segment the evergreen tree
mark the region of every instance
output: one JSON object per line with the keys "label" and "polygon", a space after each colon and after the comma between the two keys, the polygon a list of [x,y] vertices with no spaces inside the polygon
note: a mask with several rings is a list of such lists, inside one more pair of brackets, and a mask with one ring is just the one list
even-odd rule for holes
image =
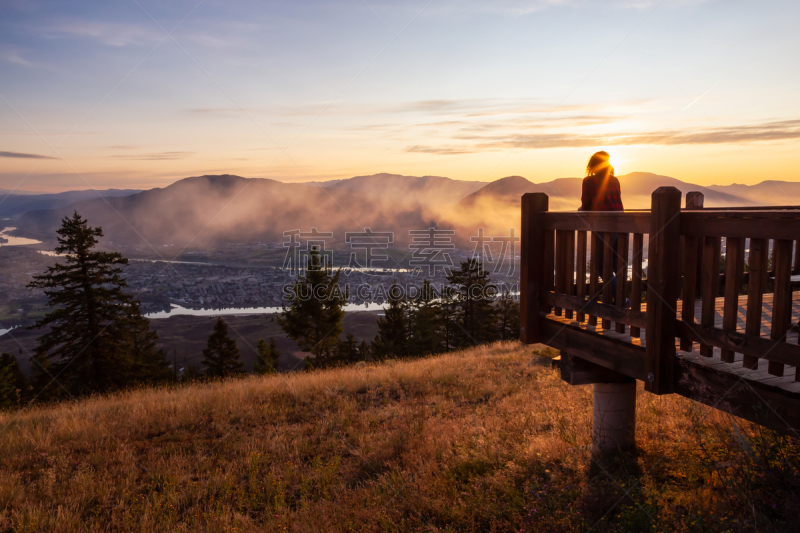
{"label": "evergreen tree", "polygon": [[460,331],[461,327],[457,322],[458,305],[457,292],[454,287],[447,286],[442,288],[442,292],[437,310],[437,322],[439,326],[442,339],[442,350],[447,351],[455,349],[459,338],[457,334]]}
{"label": "evergreen tree", "polygon": [[227,323],[220,317],[218,317],[214,327],[213,333],[208,337],[207,348],[203,350],[203,354],[204,358],[202,362],[205,367],[205,377],[226,377],[243,372],[243,365],[239,359],[239,351],[235,341],[230,337]]}
{"label": "evergreen tree", "polygon": [[361,360],[366,361],[371,359],[371,352],[370,347],[366,341],[367,340],[362,340],[361,344],[360,344],[358,349],[359,355]]}
{"label": "evergreen tree", "polygon": [[461,263],[461,269],[452,272],[447,278],[449,282],[457,292],[458,309],[456,319],[457,330],[456,337],[458,346],[468,346],[490,342],[496,340],[495,312],[493,304],[496,287],[489,279],[488,274],[483,268],[481,262],[472,259]]}
{"label": "evergreen tree", "polygon": [[418,356],[441,352],[443,348],[444,341],[440,318],[440,307],[436,300],[436,292],[430,281],[425,280],[420,288],[420,294],[411,302],[410,323],[409,354]]}
{"label": "evergreen tree", "polygon": [[138,301],[134,300],[128,309],[128,314],[123,323],[122,333],[129,353],[130,370],[128,380],[129,384],[167,382],[173,380],[173,372],[166,357],[164,350],[156,348],[156,344],[158,337],[157,333],[149,329],[149,320],[141,314]]}
{"label": "evergreen tree", "polygon": [[258,351],[256,361],[254,365],[254,372],[259,375],[269,374],[273,374],[277,373],[278,367],[278,360],[281,354],[278,350],[275,342],[272,337],[268,343],[262,339],[258,340],[257,351]]}
{"label": "evergreen tree", "polygon": [[519,339],[520,330],[520,324],[519,303],[515,301],[513,297],[507,289],[499,298],[497,307],[498,327],[498,332],[500,340],[512,340]]}
{"label": "evergreen tree", "polygon": [[198,368],[192,365],[187,365],[184,369],[181,379],[181,383],[190,383],[194,382],[199,381],[203,378],[203,375]]}
{"label": "evergreen tree", "polygon": [[289,294],[289,305],[284,307],[278,318],[278,322],[286,334],[298,343],[301,349],[314,355],[313,365],[308,359],[307,364],[313,367],[323,367],[335,358],[338,339],[342,332],[343,308],[347,299],[347,291],[342,292],[339,282],[340,270],[333,274],[328,263],[323,264],[320,252],[315,246],[311,248],[305,274],[300,273]]}
{"label": "evergreen tree", "polygon": [[27,387],[27,380],[16,359],[13,355],[3,353],[0,357],[0,410],[13,407],[21,403]]}
{"label": "evergreen tree", "polygon": [[363,360],[363,356],[360,352],[358,345],[352,333],[347,333],[345,340],[340,341],[337,350],[337,362],[343,365],[348,365]]}
{"label": "evergreen tree", "polygon": [[[49,327],[49,331],[40,337],[33,359],[35,378],[34,394],[44,393],[44,397],[61,395],[64,389],[74,396],[123,388],[133,381],[150,381],[161,378],[164,365],[158,362],[159,355],[155,345],[155,334],[149,334],[149,322],[141,314],[136,299],[123,291],[127,287],[122,268],[129,262],[118,253],[95,251],[95,247],[103,233],[101,228],[93,228],[75,211],[71,217],[65,217],[59,230],[56,253],[64,256],[64,261],[47,268],[44,274],[35,276],[29,287],[43,289],[52,310],[31,328]],[[56,378],[57,382],[43,391],[44,387]]]}
{"label": "evergreen tree", "polygon": [[408,302],[400,287],[394,282],[390,288],[384,316],[378,319],[378,334],[373,342],[373,354],[379,358],[394,357],[408,355],[408,322],[407,318],[408,308]]}

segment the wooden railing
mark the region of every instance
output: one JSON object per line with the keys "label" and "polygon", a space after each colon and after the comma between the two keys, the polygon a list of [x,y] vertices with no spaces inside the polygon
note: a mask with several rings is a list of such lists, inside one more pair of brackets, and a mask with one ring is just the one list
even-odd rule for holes
{"label": "wooden railing", "polygon": [[[800,206],[749,208],[703,209],[702,193],[687,193],[686,207],[681,210],[681,192],[672,187],[661,187],[653,193],[650,211],[610,212],[548,212],[548,197],[540,193],[525,194],[522,199],[521,338],[526,343],[545,343],[583,361],[585,369],[596,368],[598,380],[608,380],[609,370],[626,378],[642,379],[647,390],[656,394],[678,393],[755,420],[782,430],[800,430],[800,389],[786,384],[800,380],[800,350],[795,332],[797,317],[792,315],[792,293],[799,283],[791,277],[800,275]],[[747,385],[766,405],[754,406],[754,396],[723,389]],[[719,390],[723,398],[703,398],[710,388]],[[591,382],[591,372],[583,372],[585,384]],[[603,265],[595,265],[602,247]],[[615,273],[617,294],[611,293]]]}

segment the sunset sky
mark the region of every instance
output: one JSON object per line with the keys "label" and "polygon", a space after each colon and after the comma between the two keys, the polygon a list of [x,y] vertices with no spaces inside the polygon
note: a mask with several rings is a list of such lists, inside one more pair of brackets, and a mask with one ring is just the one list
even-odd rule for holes
{"label": "sunset sky", "polygon": [[537,182],[580,175],[591,152],[602,148],[610,150],[619,174],[646,170],[703,185],[758,182],[769,179],[800,181],[800,2],[660,0],[416,1],[357,0],[278,2],[120,0],[115,2],[7,0],[0,3],[0,188],[24,191],[158,187],[191,175],[226,173],[291,181],[327,180],[381,172],[486,181],[517,174]]}

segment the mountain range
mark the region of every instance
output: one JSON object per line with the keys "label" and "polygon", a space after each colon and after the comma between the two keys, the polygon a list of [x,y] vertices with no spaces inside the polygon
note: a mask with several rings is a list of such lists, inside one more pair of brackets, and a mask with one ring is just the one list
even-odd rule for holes
{"label": "mountain range", "polygon": [[[429,176],[418,177],[389,174],[377,174],[327,182],[286,183],[269,179],[253,179],[230,175],[210,175],[186,178],[165,187],[142,191],[99,191],[104,197],[65,202],[70,193],[60,193],[58,200],[47,198],[36,204],[33,196],[27,196],[35,207],[19,217],[15,223],[25,236],[52,238],[62,218],[76,210],[94,225],[103,227],[107,241],[120,244],[155,247],[169,245],[191,248],[214,247],[231,242],[284,241],[284,232],[314,228],[322,232],[334,232],[333,243],[344,243],[345,232],[370,228],[374,231],[394,231],[397,246],[406,246],[409,230],[436,227],[456,230],[457,242],[467,243],[478,227],[485,227],[488,234],[508,234],[509,228],[519,228],[519,199],[525,192],[544,192],[550,196],[550,210],[575,210],[580,204],[581,178],[564,178],[536,184],[521,176],[511,176],[488,183]],[[702,186],[651,173],[635,172],[619,176],[625,208],[648,208],[652,191],[661,186],[675,186],[683,192],[702,191],[708,207],[800,204],[800,183],[768,181],[755,185]]]}

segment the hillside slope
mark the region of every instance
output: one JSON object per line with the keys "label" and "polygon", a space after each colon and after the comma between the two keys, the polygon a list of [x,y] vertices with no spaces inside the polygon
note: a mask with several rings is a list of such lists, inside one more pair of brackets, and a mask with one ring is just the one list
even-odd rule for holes
{"label": "hillside slope", "polygon": [[737,531],[797,531],[798,446],[742,425],[731,434],[732,418],[677,397],[658,397],[640,391],[637,410],[638,457],[622,457],[600,465],[589,460],[591,387],[567,387],[544,358],[515,342],[419,360],[190,386],[174,389],[138,391],[0,415],[0,531],[299,531]]}

